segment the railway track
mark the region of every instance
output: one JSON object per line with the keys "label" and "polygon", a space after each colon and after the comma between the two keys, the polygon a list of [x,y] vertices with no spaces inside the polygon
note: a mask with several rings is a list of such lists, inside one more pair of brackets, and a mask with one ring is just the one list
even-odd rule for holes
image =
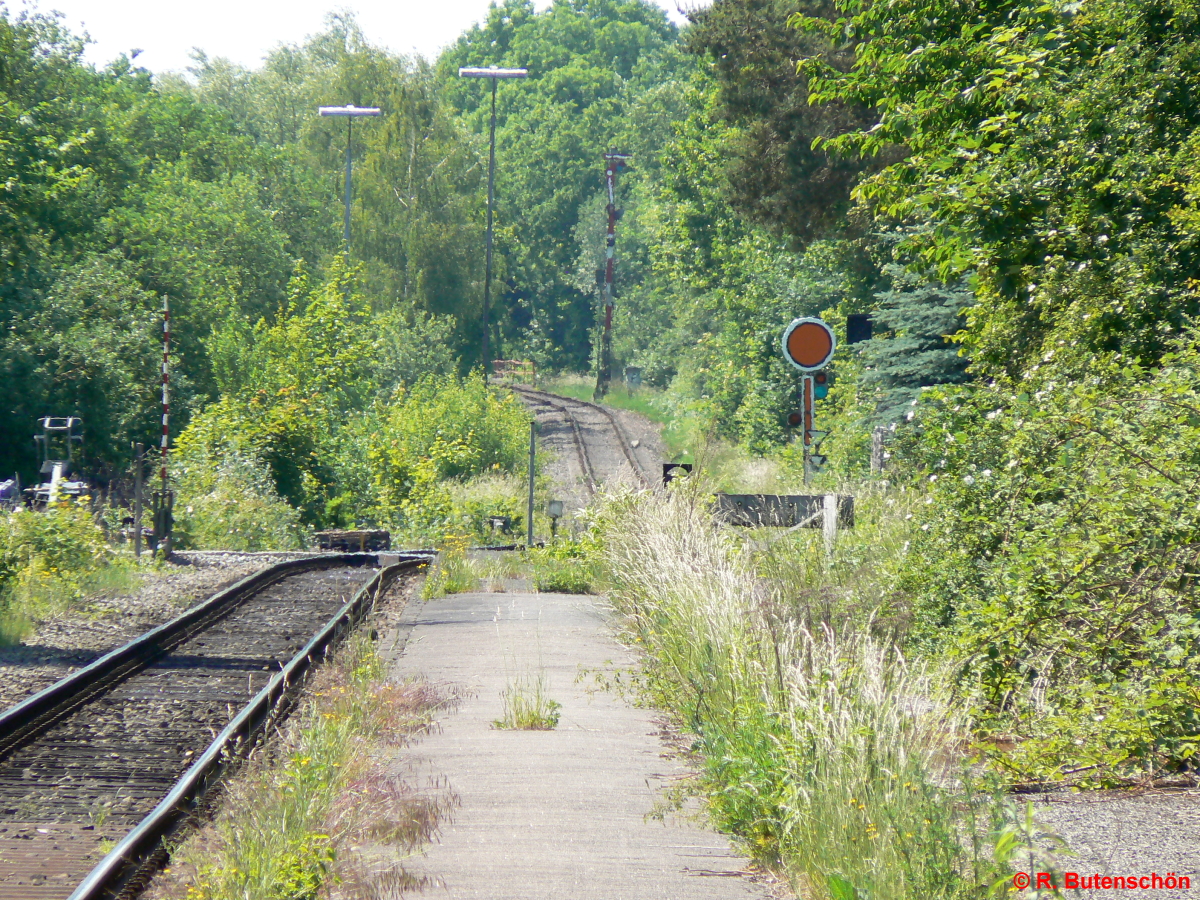
{"label": "railway track", "polygon": [[615,416],[602,405],[549,393],[522,386],[513,386],[513,390],[535,409],[547,410],[567,421],[584,483],[589,493],[594,493],[600,482],[621,478],[627,472],[640,486],[652,489],[655,485],[636,458],[631,442]]}
{"label": "railway track", "polygon": [[279,563],[241,581],[185,613],[0,714],[0,900],[92,900],[133,896],[160,860],[162,839],[199,807],[206,789],[217,781],[230,760],[251,746],[262,729],[286,709],[310,667],[371,608],[377,595],[398,576],[429,561],[428,554],[401,555],[399,563],[378,571],[374,554],[335,554]]}

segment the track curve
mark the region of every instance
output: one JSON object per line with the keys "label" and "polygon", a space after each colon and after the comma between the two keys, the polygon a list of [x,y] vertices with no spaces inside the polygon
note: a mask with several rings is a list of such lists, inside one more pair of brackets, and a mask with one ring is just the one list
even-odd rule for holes
{"label": "track curve", "polygon": [[527,404],[566,421],[572,433],[576,457],[588,492],[593,494],[600,483],[632,478],[639,487],[653,488],[654,483],[637,459],[628,437],[616,417],[602,405],[559,395],[523,386],[512,386],[513,391],[523,398]]}

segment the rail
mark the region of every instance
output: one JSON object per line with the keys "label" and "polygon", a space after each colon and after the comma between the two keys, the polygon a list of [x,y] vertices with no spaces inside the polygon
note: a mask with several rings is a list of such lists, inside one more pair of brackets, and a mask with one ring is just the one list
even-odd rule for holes
{"label": "rail", "polygon": [[0,714],[0,755],[7,756],[46,732],[87,702],[103,694],[196,635],[224,620],[246,600],[281,580],[305,572],[324,569],[380,565],[380,555],[387,564],[356,591],[268,681],[231,720],[147,815],[142,818],[74,889],[71,900],[106,900],[129,895],[160,860],[161,842],[190,813],[195,811],[206,791],[217,782],[231,761],[245,751],[267,724],[287,708],[313,663],[370,611],[381,592],[400,574],[430,562],[430,552],[378,554],[332,554],[278,563],[241,580],[169,622],[150,631]]}
{"label": "rail", "polygon": [[[617,438],[617,443],[632,471],[645,487],[653,489],[655,485],[647,476],[633,453],[631,443],[616,417],[602,405],[573,398],[569,398],[526,387],[513,385],[511,389],[553,407],[566,414],[575,435],[576,445],[581,457],[590,489],[594,492],[595,486],[594,472],[588,462],[579,427],[570,410],[569,405],[574,404],[594,410],[607,419]],[[566,404],[553,401],[566,401]]]}

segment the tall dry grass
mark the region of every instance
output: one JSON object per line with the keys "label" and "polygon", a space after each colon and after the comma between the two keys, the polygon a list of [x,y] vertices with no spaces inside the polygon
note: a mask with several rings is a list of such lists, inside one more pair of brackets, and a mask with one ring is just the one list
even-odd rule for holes
{"label": "tall dry grass", "polygon": [[[677,712],[702,755],[705,787],[719,825],[744,837],[754,855],[784,870],[803,896],[889,900],[913,897],[973,897],[985,894],[992,864],[978,842],[993,803],[990,796],[974,796],[956,751],[965,725],[945,701],[936,669],[906,659],[886,638],[872,633],[869,616],[847,615],[819,621],[802,614],[781,585],[765,575],[760,554],[731,529],[714,526],[703,488],[698,482],[662,498],[634,495],[610,498],[601,517],[605,566],[614,602],[625,613],[631,634],[647,651],[647,682],[656,699]],[[803,540],[792,545],[795,554],[824,553]],[[829,564],[797,558],[787,572]]]}
{"label": "tall dry grass", "polygon": [[[187,840],[172,856],[174,886],[158,894],[178,897],[182,885],[185,900],[311,900],[328,896],[331,885],[339,881],[354,884],[360,896],[370,896],[374,889],[406,877],[401,858],[432,839],[440,823],[458,800],[443,784],[431,789],[409,783],[378,765],[384,746],[401,744],[428,725],[435,711],[452,700],[426,681],[389,681],[372,639],[361,628],[316,675],[308,697],[286,725],[233,781],[215,823]],[[360,849],[383,844],[400,850],[390,858],[371,859]]]}

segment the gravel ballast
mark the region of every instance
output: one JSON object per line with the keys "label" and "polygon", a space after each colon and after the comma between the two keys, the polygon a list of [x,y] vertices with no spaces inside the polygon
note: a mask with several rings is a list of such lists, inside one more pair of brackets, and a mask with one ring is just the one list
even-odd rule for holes
{"label": "gravel ballast", "polygon": [[91,597],[64,613],[42,622],[34,633],[16,646],[0,647],[0,709],[8,707],[50,685],[116,647],[165,622],[223,588],[273,563],[310,554],[295,552],[262,553],[198,552],[178,552],[159,569],[138,574],[139,585],[133,593]]}

